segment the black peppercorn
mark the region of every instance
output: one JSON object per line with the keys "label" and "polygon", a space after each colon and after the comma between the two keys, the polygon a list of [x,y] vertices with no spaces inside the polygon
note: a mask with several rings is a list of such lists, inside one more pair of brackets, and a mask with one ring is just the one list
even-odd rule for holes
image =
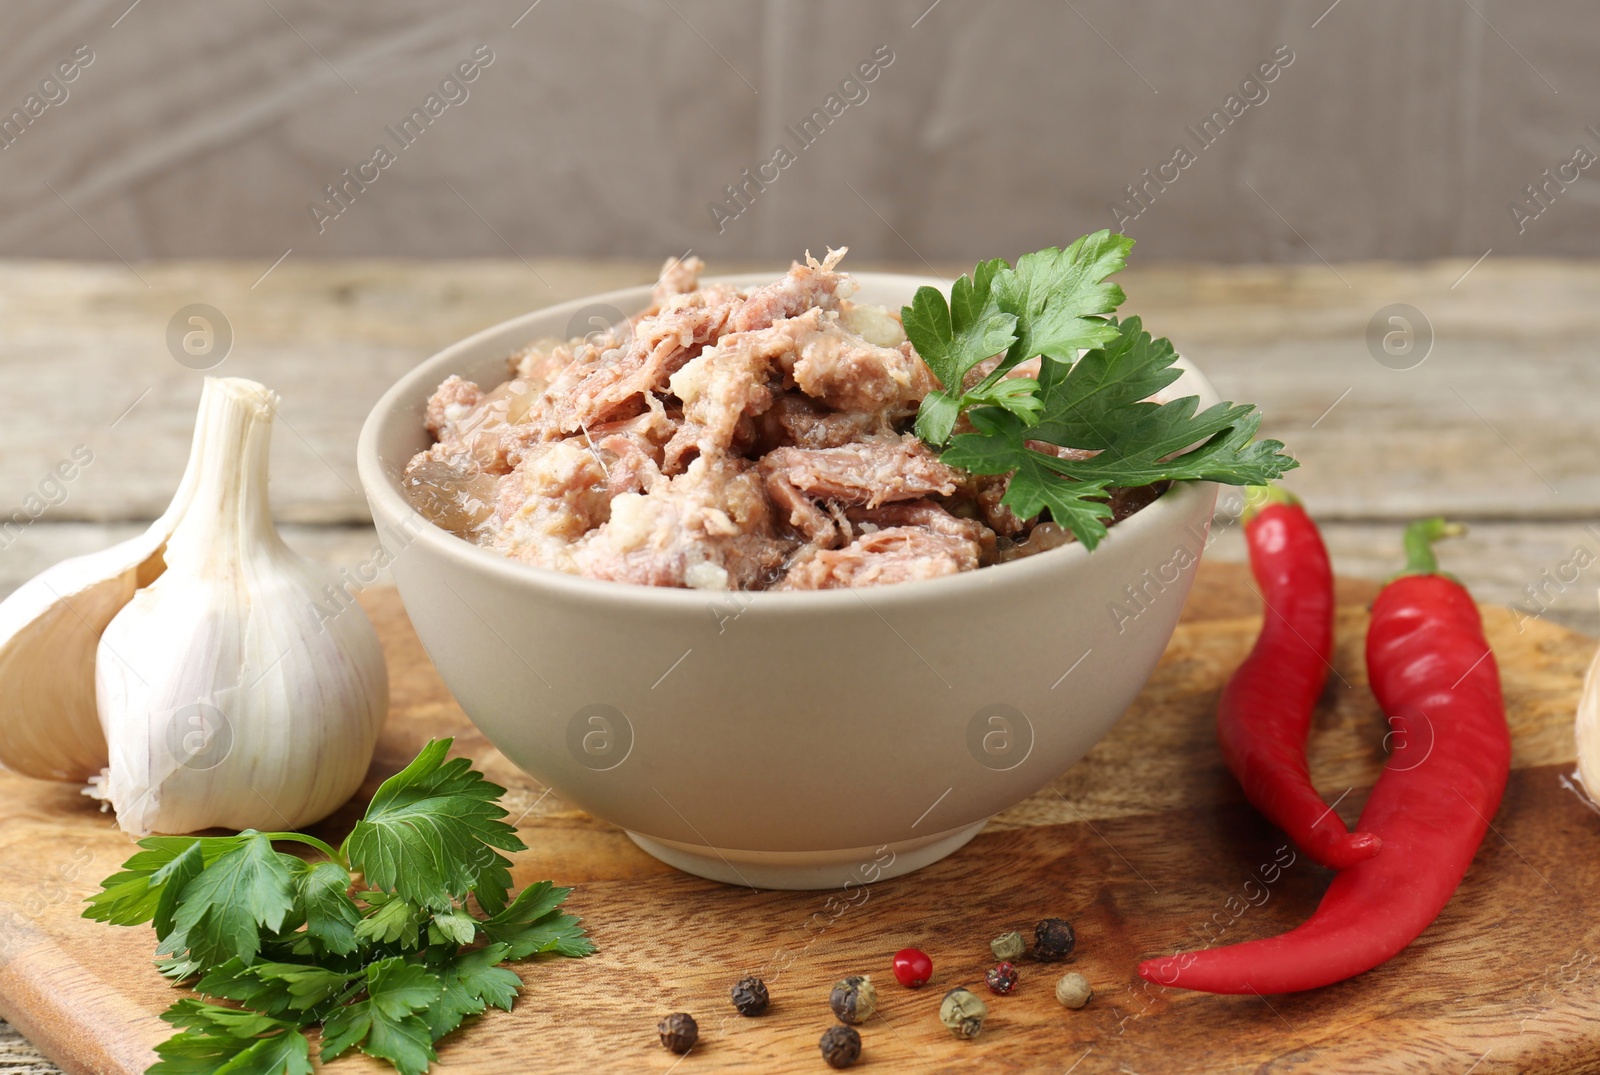
{"label": "black peppercorn", "polygon": [[698,1027],[694,1018],[686,1013],[674,1013],[662,1019],[657,1025],[662,1045],[674,1053],[687,1054],[698,1041]]}
{"label": "black peppercorn", "polygon": [[829,1004],[835,1015],[845,1024],[861,1024],[874,1014],[878,1000],[877,991],[869,976],[850,976],[836,983],[830,993]]}
{"label": "black peppercorn", "polygon": [[763,980],[758,977],[751,976],[742,979],[731,988],[732,1003],[741,1015],[749,1017],[761,1015],[767,1010],[770,1000],[767,988]]}
{"label": "black peppercorn", "polygon": [[1034,958],[1041,962],[1056,962],[1064,960],[1071,956],[1075,946],[1075,934],[1072,926],[1068,921],[1058,918],[1049,918],[1039,921],[1035,930]]}
{"label": "black peppercorn", "polygon": [[832,1067],[838,1069],[850,1067],[859,1059],[861,1052],[861,1040],[859,1034],[853,1027],[838,1025],[830,1028],[822,1035],[819,1045],[823,1059]]}

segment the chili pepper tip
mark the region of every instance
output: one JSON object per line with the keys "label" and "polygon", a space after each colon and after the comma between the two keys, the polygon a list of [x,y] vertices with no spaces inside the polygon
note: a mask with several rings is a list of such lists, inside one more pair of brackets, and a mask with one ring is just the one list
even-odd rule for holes
{"label": "chili pepper tip", "polygon": [[1362,831],[1344,833],[1332,846],[1322,849],[1322,863],[1335,869],[1344,869],[1376,856],[1382,850],[1382,840],[1376,834]]}

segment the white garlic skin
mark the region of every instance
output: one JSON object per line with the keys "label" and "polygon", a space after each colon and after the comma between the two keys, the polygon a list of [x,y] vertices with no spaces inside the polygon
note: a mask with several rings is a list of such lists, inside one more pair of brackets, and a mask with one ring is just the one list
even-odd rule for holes
{"label": "white garlic skin", "polygon": [[100,793],[111,801],[122,829],[133,834],[192,832],[209,827],[291,830],[321,820],[349,799],[366,774],[389,701],[386,668],[375,630],[354,601],[332,614],[323,611],[326,584],[338,585],[336,573],[294,553],[283,543],[271,521],[267,495],[267,462],[271,417],[278,397],[258,384],[236,379],[207,379],[197,438],[200,477],[191,500],[166,547],[166,570],[131,600],[104,630],[96,657],[96,702],[111,757]]}
{"label": "white garlic skin", "polygon": [[199,426],[178,491],[166,510],[143,533],[103,550],[61,561],[19,587],[0,604],[0,693],[7,701],[0,713],[0,765],[33,778],[84,782],[107,766],[107,749],[98,717],[95,682],[95,662],[100,636],[113,617],[129,602],[138,587],[147,585],[164,569],[163,550],[193,493],[199,472]]}
{"label": "white garlic skin", "polygon": [[1597,652],[1586,673],[1575,720],[1577,774],[1584,790],[1592,802],[1600,803],[1600,652]]}

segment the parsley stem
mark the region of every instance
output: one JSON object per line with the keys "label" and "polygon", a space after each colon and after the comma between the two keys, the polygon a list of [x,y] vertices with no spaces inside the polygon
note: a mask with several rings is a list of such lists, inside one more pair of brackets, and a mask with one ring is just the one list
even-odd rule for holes
{"label": "parsley stem", "polygon": [[344,856],[337,850],[318,838],[303,833],[293,832],[275,832],[263,834],[271,841],[276,842],[284,841],[291,842],[298,842],[315,848],[323,853],[331,860],[342,865],[345,864]]}

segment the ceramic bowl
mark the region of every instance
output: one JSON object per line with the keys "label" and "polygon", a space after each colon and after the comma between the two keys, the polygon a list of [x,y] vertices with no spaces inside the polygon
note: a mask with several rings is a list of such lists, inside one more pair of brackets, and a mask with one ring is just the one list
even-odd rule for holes
{"label": "ceramic bowl", "polygon": [[[448,347],[405,375],[374,407],[360,435],[359,473],[403,603],[441,677],[470,718],[509,759],[570,803],[622,828],[643,850],[680,869],[722,882],[769,888],[824,889],[901,875],[957,851],[992,817],[1054,780],[1101,739],[1147,681],[1174,629],[1207,538],[1218,489],[1209,483],[1181,484],[1118,525],[1093,553],[1076,544],[1006,564],[940,579],[866,589],[813,592],[712,593],[593,580],[530,567],[468,543],[428,523],[411,508],[398,482],[407,460],[428,443],[422,412],[432,390],[451,373],[491,385],[503,380],[506,355],[533,338],[583,333],[590,317],[644,309],[650,289],[639,287],[555,306],[505,322]],[[861,272],[858,300],[900,307],[927,278]],[[1217,395],[1200,373],[1189,366],[1169,394],[1198,394],[1207,406]],[[764,283],[774,275],[730,278],[737,283]]]}

